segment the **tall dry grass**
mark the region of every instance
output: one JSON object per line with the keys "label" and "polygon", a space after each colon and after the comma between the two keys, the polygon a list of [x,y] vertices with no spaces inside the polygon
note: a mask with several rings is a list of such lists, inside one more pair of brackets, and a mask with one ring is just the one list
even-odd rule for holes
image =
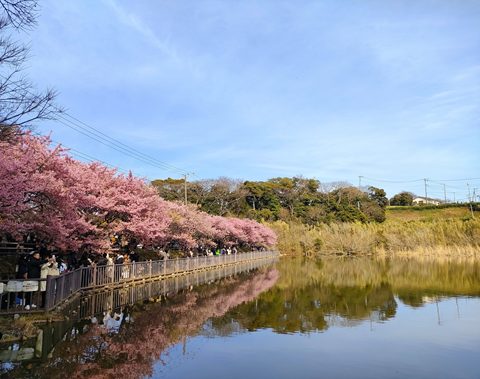
{"label": "tall dry grass", "polygon": [[411,221],[405,222],[393,221],[380,224],[376,223],[365,224],[359,223],[333,223],[329,225],[310,226],[297,223],[287,223],[280,221],[269,224],[278,235],[278,249],[285,254],[294,254],[311,255],[322,254],[355,255],[389,254],[394,253],[421,255],[433,254],[450,255],[475,255],[480,253],[480,220],[475,219],[465,220],[456,219],[440,220],[431,221]]}

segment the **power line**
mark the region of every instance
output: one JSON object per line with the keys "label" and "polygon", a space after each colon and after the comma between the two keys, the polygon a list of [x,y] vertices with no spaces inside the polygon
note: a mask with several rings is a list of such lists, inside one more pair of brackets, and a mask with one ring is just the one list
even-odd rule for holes
{"label": "power line", "polygon": [[68,150],[73,152],[73,154],[81,157],[91,162],[97,162],[101,163],[106,166],[110,167],[127,174],[131,171],[115,165],[114,165],[87,154],[75,149],[69,147],[63,144],[59,144],[67,148]]}
{"label": "power line", "polygon": [[153,166],[164,170],[177,171],[183,174],[183,170],[171,167],[164,163],[148,156],[149,155],[144,154],[133,148],[131,148],[124,144],[112,138],[103,137],[104,133],[100,132],[93,132],[72,121],[60,116],[61,120],[59,118],[57,121],[70,128],[112,149]]}
{"label": "power line", "polygon": [[480,180],[480,178],[476,177],[478,178],[472,178],[456,179],[437,179],[438,182],[449,181],[447,182],[456,181],[465,181]]}
{"label": "power line", "polygon": [[[423,179],[419,179],[405,180],[401,181],[399,180],[377,179],[372,178],[364,176],[361,176],[361,178],[364,178],[369,180],[378,182],[395,183],[408,183],[421,182],[425,180]],[[426,179],[430,182],[434,182],[442,184],[444,184],[440,182],[452,182],[459,181],[457,182],[466,181],[480,180],[480,178],[475,178],[453,179]]]}
{"label": "power line", "polygon": [[[163,170],[173,171],[183,175],[188,174],[187,170],[185,170],[157,159],[134,148],[106,134],[86,123],[71,115],[58,107],[53,105],[53,108],[58,111],[58,117],[54,120],[104,145],[121,153]],[[28,94],[35,95],[29,91],[26,90]],[[2,75],[0,75],[3,79],[7,79]]]}
{"label": "power line", "polygon": [[402,181],[398,181],[381,179],[376,179],[363,176],[361,177],[372,181],[391,183],[405,183],[420,182],[424,180],[425,179],[419,179]]}
{"label": "power line", "polygon": [[[421,191],[420,188],[422,188],[424,193],[421,197],[423,197],[427,203],[429,196],[433,196],[438,199],[442,198],[445,203],[450,202],[447,198],[447,188],[448,190],[448,194],[453,194],[454,202],[463,202],[466,200],[470,202],[474,199],[471,194],[467,193],[465,198],[461,197],[457,197],[458,194],[464,192],[469,189],[468,181],[473,182],[480,180],[480,178],[449,179],[443,180],[423,178],[425,179],[399,180],[376,179],[363,176],[359,176],[360,179],[363,178],[373,181],[388,183],[407,184],[410,188],[414,187],[417,193]],[[467,183],[467,187],[459,186],[461,183],[455,183],[455,185],[443,183],[446,182],[461,182],[463,181]],[[455,190],[453,193],[451,189]]]}
{"label": "power line", "polygon": [[[107,139],[99,137],[92,133],[87,130],[80,128],[75,124],[71,124],[62,120],[58,119],[57,121],[75,131],[91,139],[96,141],[101,144],[123,154],[155,167],[159,168],[163,170],[170,170],[163,165],[158,164],[150,159],[143,158],[142,156],[134,152],[129,151],[129,150],[107,140]],[[184,171],[179,171],[177,172],[181,173]]]}
{"label": "power line", "polygon": [[433,180],[429,180],[430,182],[440,185],[445,186],[449,188],[463,190],[464,188],[456,186],[453,186],[448,184],[442,183],[439,181]]}
{"label": "power line", "polygon": [[[66,112],[64,112],[59,115],[59,117],[68,122],[83,130],[88,132],[103,140],[105,140],[117,147],[127,150],[131,153],[150,161],[162,167],[167,170],[176,171],[182,173],[186,173],[186,170],[183,169],[170,164],[144,153],[108,135],[88,124],[71,115]],[[63,115],[67,116],[68,118],[64,117]]]}

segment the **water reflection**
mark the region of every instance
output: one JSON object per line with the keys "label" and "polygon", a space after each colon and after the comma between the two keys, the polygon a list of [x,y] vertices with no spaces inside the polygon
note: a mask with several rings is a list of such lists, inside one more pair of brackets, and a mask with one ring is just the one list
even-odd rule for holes
{"label": "water reflection", "polygon": [[[95,378],[111,377],[138,378],[151,374],[153,364],[169,346],[196,333],[209,318],[221,316],[231,308],[243,302],[251,301],[261,293],[273,286],[278,278],[278,272],[272,268],[260,268],[248,273],[233,275],[235,271],[250,270],[269,263],[264,261],[251,264],[247,267],[225,268],[188,277],[173,278],[167,281],[153,283],[121,291],[109,291],[107,297],[102,293],[90,295],[81,300],[77,308],[82,315],[87,315],[93,309],[106,309],[104,318],[95,317],[93,321],[89,318],[80,322],[69,321],[46,325],[37,341],[37,351],[36,358],[15,365],[3,364],[3,376],[10,378]],[[125,306],[115,314],[111,309],[112,306],[129,303],[129,294],[140,298],[144,295],[151,296],[150,301]],[[207,284],[196,288],[192,287],[194,282],[201,284],[204,280]],[[214,283],[216,277],[226,277]],[[56,346],[52,351],[50,346]]]}
{"label": "water reflection", "polygon": [[[305,346],[314,351],[307,338],[298,343],[298,337],[304,335],[321,335],[330,330],[339,330],[349,326],[352,336],[357,335],[365,324],[373,330],[376,325],[389,325],[394,318],[399,326],[391,326],[393,335],[400,335],[411,343],[407,354],[398,347],[399,356],[415,355],[415,333],[419,334],[416,317],[423,317],[417,312],[405,316],[408,310],[425,310],[429,312],[427,324],[443,325],[442,308],[452,309],[452,301],[480,297],[480,266],[478,260],[386,259],[355,258],[350,259],[330,259],[315,260],[283,259],[276,264],[276,268],[261,269],[245,275],[223,272],[227,278],[213,284],[214,277],[193,277],[147,284],[136,289],[128,288],[100,293],[84,298],[71,311],[82,317],[106,313],[106,322],[101,315],[93,325],[90,319],[74,324],[74,320],[61,324],[52,324],[45,326],[42,337],[44,346],[58,346],[52,351],[44,347],[37,359],[10,369],[4,367],[5,377],[62,378],[68,376],[75,378],[141,378],[146,376],[199,377],[214,377],[218,372],[208,371],[217,361],[216,355],[201,356],[204,361],[183,365],[191,370],[165,373],[162,368],[172,363],[167,352],[179,350],[185,354],[188,337],[194,343],[204,337],[219,344],[227,344],[224,340],[214,337],[237,336],[261,336],[249,349],[239,348],[234,353],[240,363],[246,359],[242,354],[257,354],[260,367],[250,361],[248,368],[239,363],[234,374],[225,369],[230,377],[241,377],[258,374],[273,365],[270,355],[262,355],[262,343],[266,346],[277,337],[294,338],[300,353]],[[453,347],[457,338],[464,338],[465,330],[444,331],[442,337],[448,341],[449,353],[455,354]],[[298,361],[307,359],[308,355],[296,356],[288,346],[279,344],[275,353]],[[323,369],[330,369],[331,377],[337,377],[337,370],[344,362],[329,366],[326,360]],[[363,334],[361,339],[349,337],[362,349],[369,337]],[[109,318],[108,313],[121,310],[121,321]],[[346,346],[339,346],[340,352],[353,349],[351,340]],[[480,352],[477,345],[477,349],[463,350],[463,356]],[[466,331],[476,320],[464,319]],[[289,377],[294,374],[285,369],[278,377]],[[313,357],[311,362],[305,362],[304,370],[318,361]],[[459,319],[463,306],[455,302]],[[395,341],[388,341],[388,347],[395,346]],[[202,376],[195,370],[203,366]],[[386,373],[378,366],[380,377]],[[143,299],[150,299],[148,303],[137,303]],[[383,337],[375,343],[385,343]],[[473,366],[468,361],[464,369]],[[367,363],[371,356],[362,357]],[[223,350],[223,345],[213,351]]]}
{"label": "water reflection", "polygon": [[[241,326],[250,331],[262,328],[270,328],[279,333],[306,333],[314,331],[322,331],[332,326],[353,326],[364,320],[379,322],[388,320],[396,316],[399,301],[411,307],[420,307],[428,303],[437,302],[444,297],[467,296],[480,296],[480,269],[478,260],[426,259],[371,259],[367,258],[339,259],[330,258],[315,262],[298,260],[282,260],[278,265],[281,276],[275,288],[259,297],[256,302],[241,305],[227,315],[227,319],[234,318]],[[219,319],[215,323],[220,324],[225,320]]]}

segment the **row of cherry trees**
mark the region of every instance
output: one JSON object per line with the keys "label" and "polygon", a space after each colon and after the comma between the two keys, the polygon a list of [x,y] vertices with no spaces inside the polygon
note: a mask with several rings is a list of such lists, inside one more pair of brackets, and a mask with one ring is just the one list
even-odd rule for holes
{"label": "row of cherry trees", "polygon": [[50,148],[49,137],[37,137],[27,133],[12,141],[0,141],[0,234],[8,234],[16,238],[32,233],[39,239],[61,249],[78,249],[85,245],[97,248],[108,248],[112,234],[122,235],[148,247],[174,245],[183,248],[192,248],[200,246],[211,247],[216,245],[269,246],[276,244],[276,237],[272,230],[252,220],[212,216],[198,210],[194,207],[163,200],[154,188],[132,175],[121,175],[99,163],[82,163],[70,157],[62,147]]}

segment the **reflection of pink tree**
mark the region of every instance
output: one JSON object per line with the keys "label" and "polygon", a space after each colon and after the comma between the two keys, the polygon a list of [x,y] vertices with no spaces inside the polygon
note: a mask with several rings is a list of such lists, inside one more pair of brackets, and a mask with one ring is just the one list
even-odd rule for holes
{"label": "reflection of pink tree", "polygon": [[38,370],[44,370],[48,377],[57,378],[69,376],[73,378],[120,378],[124,379],[145,377],[152,374],[153,365],[169,347],[186,337],[196,335],[207,319],[224,315],[229,310],[242,303],[251,301],[274,285],[278,278],[278,273],[274,268],[242,281],[238,278],[229,278],[224,280],[221,285],[203,288],[203,291],[195,291],[179,294],[166,305],[152,304],[147,310],[134,315],[134,323],[125,325],[117,336],[106,334],[102,326],[92,326],[88,332],[56,348],[50,363]]}
{"label": "reflection of pink tree", "polygon": [[270,229],[252,220],[228,218],[208,215],[191,206],[166,201],[159,197],[157,191],[143,180],[130,175],[120,175],[114,170],[97,163],[86,164],[75,160],[68,156],[65,149],[58,147],[51,150],[49,137],[35,137],[28,133],[10,142],[0,141],[0,233],[9,233],[18,238],[30,232],[60,249],[77,249],[84,244],[96,247],[109,247],[109,235],[119,234],[135,239],[146,246],[161,245],[174,241],[186,249],[200,245],[211,246],[218,243],[225,245],[242,244],[249,246],[273,246],[277,239]]}

